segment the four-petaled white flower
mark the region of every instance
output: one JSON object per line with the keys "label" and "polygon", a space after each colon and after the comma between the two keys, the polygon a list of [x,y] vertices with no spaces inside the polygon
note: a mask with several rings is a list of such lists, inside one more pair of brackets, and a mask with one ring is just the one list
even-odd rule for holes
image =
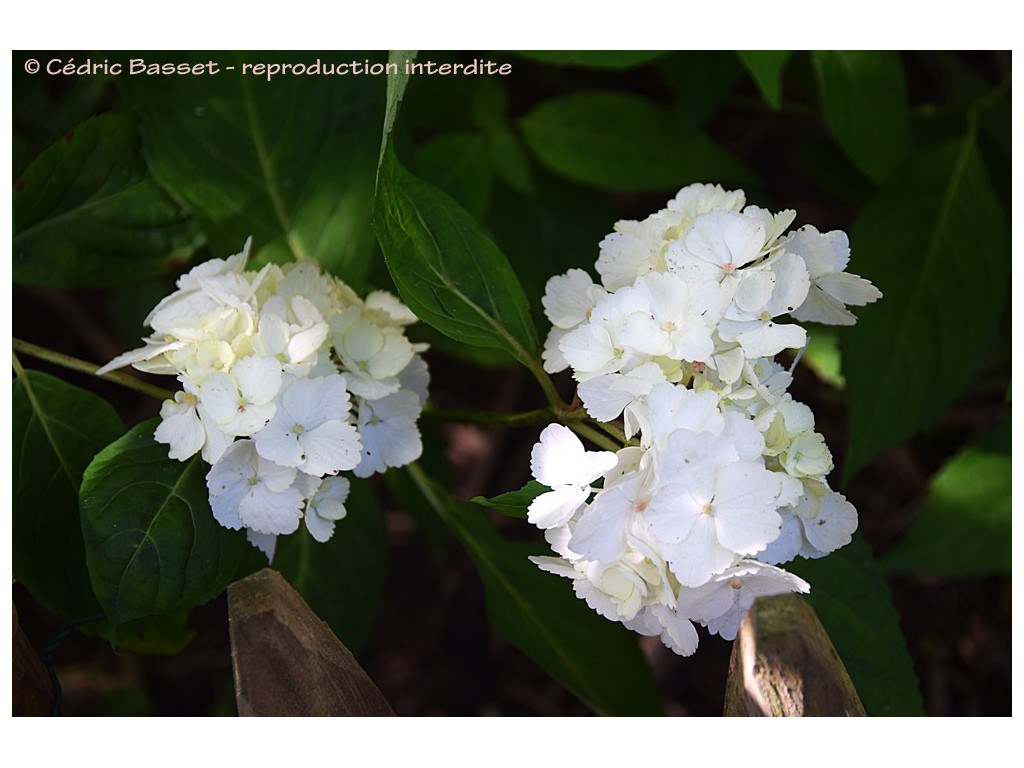
{"label": "four-petaled white flower", "polygon": [[260,455],[283,466],[295,467],[309,475],[322,476],[352,469],[358,464],[361,447],[359,433],[349,421],[350,402],[344,375],[335,374],[327,377],[299,379],[287,375],[277,400],[275,415],[253,438]]}
{"label": "four-petaled white flower", "polygon": [[281,466],[259,455],[251,439],[235,441],[213,466],[207,476],[207,484],[210,494],[210,503],[215,517],[220,524],[230,529],[247,528],[259,534],[288,534],[296,530],[302,517],[304,495],[296,485],[297,472],[295,468]]}
{"label": "four-petaled white flower", "polygon": [[618,460],[615,453],[587,451],[576,435],[567,427],[557,424],[551,424],[542,431],[539,442],[534,446],[531,457],[531,468],[535,479],[552,490],[535,498],[529,507],[528,520],[542,529],[564,524],[589,497],[591,490],[589,484],[616,466]]}
{"label": "four-petaled white flower", "polygon": [[229,372],[215,371],[206,378],[200,387],[200,397],[206,410],[218,429],[226,434],[236,436],[250,436],[262,429],[271,419],[276,411],[274,400],[282,384],[282,373],[280,364],[275,358],[248,357],[237,362]]}

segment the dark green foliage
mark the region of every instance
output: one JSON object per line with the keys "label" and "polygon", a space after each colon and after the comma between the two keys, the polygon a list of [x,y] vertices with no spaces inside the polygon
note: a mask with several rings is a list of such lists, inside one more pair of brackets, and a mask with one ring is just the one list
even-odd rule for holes
{"label": "dark green foliage", "polygon": [[15,282],[57,288],[101,287],[164,274],[191,257],[203,238],[188,213],[152,180],[142,158],[134,121],[125,114],[106,114],[87,120],[39,156],[15,184],[13,199],[14,212],[13,273]]}
{"label": "dark green foliage", "polygon": [[154,442],[153,433],[157,420],[142,423],[97,454],[84,473],[81,491],[82,528],[92,586],[112,628],[133,619],[170,613],[202,604],[219,594],[233,578],[246,543],[244,532],[225,529],[212,517],[205,479],[208,467],[198,454],[183,463],[167,457],[167,446]]}

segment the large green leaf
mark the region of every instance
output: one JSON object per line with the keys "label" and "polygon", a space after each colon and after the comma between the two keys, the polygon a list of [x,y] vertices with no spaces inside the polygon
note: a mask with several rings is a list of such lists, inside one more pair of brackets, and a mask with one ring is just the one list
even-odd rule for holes
{"label": "large green leaf", "polygon": [[991,187],[972,136],[957,144],[942,145],[924,154],[867,206],[851,231],[851,270],[872,279],[885,295],[878,303],[859,311],[859,324],[840,337],[850,413],[850,432],[845,477],[850,477],[882,450],[898,444],[930,425],[967,390],[992,347],[1009,293],[1010,261],[1008,229],[998,200]]}
{"label": "large green leaf", "polygon": [[415,177],[402,167],[389,146],[380,173],[376,207],[376,223],[379,241],[395,284],[405,303],[424,321],[460,343],[503,349],[528,366],[536,369],[537,337],[525,295],[506,258],[463,209],[444,193]]}
{"label": "large green leaf", "polygon": [[14,234],[13,247],[13,274],[14,282],[58,288],[98,287],[163,274],[190,257],[202,241],[198,228],[186,212],[148,177],[133,119],[123,114],[106,114],[88,120],[40,155],[15,184],[13,195]]}
{"label": "large green leaf", "polygon": [[867,176],[879,184],[885,182],[898,165],[904,161],[910,146],[910,115],[903,67],[898,55],[890,51],[816,51],[813,55],[825,116],[829,126],[845,152]]}
{"label": "large green leaf", "polygon": [[540,160],[553,170],[576,181],[617,190],[669,190],[700,181],[725,181],[750,183],[753,175],[735,158],[716,144],[696,127],[685,126],[667,109],[641,96],[611,91],[583,91],[543,102],[522,118],[521,126],[526,142]]}
{"label": "large green leaf", "polygon": [[962,449],[935,476],[914,521],[903,540],[883,557],[882,562],[888,571],[911,571],[956,576],[972,576],[1012,570],[1012,532],[1010,423],[1006,421],[988,440]]}
{"label": "large green leaf", "polygon": [[782,73],[793,51],[753,50],[755,51],[737,51],[737,55],[751,76],[768,104],[774,109],[779,109],[782,103],[781,80]]}
{"label": "large green leaf", "polygon": [[246,545],[244,533],[223,528],[214,518],[209,505],[205,477],[208,468],[198,454],[184,463],[167,458],[167,447],[153,440],[157,418],[140,424],[99,453],[85,471],[81,488],[82,528],[91,583],[112,627],[135,618],[158,616],[205,603],[222,591],[231,580]]}
{"label": "large green leaf", "polygon": [[371,634],[382,594],[387,572],[387,538],[383,515],[367,481],[352,480],[351,491],[346,503],[347,516],[336,523],[334,535],[325,543],[316,542],[303,527],[295,534],[279,537],[272,564],[303,597],[316,614],[328,624],[334,632],[353,653],[358,654]]}
{"label": "large green leaf", "polygon": [[[313,256],[346,281],[358,284],[366,272],[374,245],[370,222],[376,157],[384,109],[384,94],[379,77],[352,73],[328,75],[266,74],[270,68],[288,63],[325,68],[358,63],[380,64],[378,57],[350,52],[288,52],[215,55],[221,71],[214,77],[134,77],[123,80],[142,114],[141,129],[152,173],[162,184],[197,213],[218,256],[237,252],[248,235],[252,235],[262,258],[277,261]],[[209,56],[190,54],[195,61],[205,61]]]}
{"label": "large green leaf", "polygon": [[523,651],[594,710],[605,715],[656,715],[661,712],[656,687],[633,633],[591,611],[584,602],[576,598],[568,581],[541,571],[527,559],[529,555],[545,554],[540,547],[503,540],[481,509],[449,497],[416,467],[409,470],[427,499],[467,549],[484,582],[488,612],[495,629],[513,645]]}
{"label": "large green leaf", "polygon": [[798,574],[811,584],[811,592],[807,598],[817,614],[848,671],[868,714],[874,716],[907,716],[923,714],[923,705],[912,660],[907,652],[897,613],[880,565],[861,536],[857,533],[849,545],[818,560],[798,560],[785,565],[786,569]]}
{"label": "large green leaf", "polygon": [[47,609],[73,621],[100,613],[100,607],[90,585],[86,565],[86,554],[79,517],[79,490],[83,471],[98,451],[125,431],[114,409],[102,398],[42,372],[24,370],[14,383],[12,402],[12,573]]}

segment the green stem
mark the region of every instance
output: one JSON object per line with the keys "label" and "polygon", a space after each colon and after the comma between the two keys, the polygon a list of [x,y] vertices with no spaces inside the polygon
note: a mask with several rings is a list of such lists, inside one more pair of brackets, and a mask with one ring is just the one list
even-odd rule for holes
{"label": "green stem", "polygon": [[542,364],[535,358],[531,356],[527,365],[528,368],[541,387],[550,405],[556,412],[564,409],[567,407],[561,398],[552,379],[543,368]]}
{"label": "green stem", "polygon": [[[67,369],[94,375],[100,367],[90,362],[69,356],[25,341],[14,337],[12,344],[14,351],[22,353]],[[174,395],[171,391],[155,386],[120,372],[116,371],[104,374],[101,378],[139,392],[162,400],[173,399]],[[15,357],[15,370],[21,372],[21,367]]]}
{"label": "green stem", "polygon": [[622,445],[611,439],[600,431],[580,421],[572,421],[566,424],[571,429],[579,435],[585,438],[595,445],[605,450],[615,452],[621,449]]}
{"label": "green stem", "polygon": [[531,411],[512,413],[483,412],[464,410],[452,410],[430,409],[424,410],[422,416],[423,420],[445,423],[451,422],[503,427],[537,426],[550,423],[557,419],[554,412],[550,407]]}

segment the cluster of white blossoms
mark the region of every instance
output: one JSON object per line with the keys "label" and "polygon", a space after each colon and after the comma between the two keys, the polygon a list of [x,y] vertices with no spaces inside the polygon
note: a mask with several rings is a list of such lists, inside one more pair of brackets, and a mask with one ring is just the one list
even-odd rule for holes
{"label": "cluster of white blossoms", "polygon": [[341,471],[364,477],[415,461],[423,451],[417,421],[427,396],[428,370],[420,354],[426,347],[408,341],[404,328],[418,319],[392,294],[377,290],[361,300],[343,281],[322,272],[313,259],[246,271],[250,239],[241,253],[201,264],[177,280],[177,290],[160,301],[144,322],[154,331],[141,348],[125,353],[99,370],[100,374],[129,364],[142,371],[176,376],[183,388],[162,406],[154,439],[169,446],[169,457],[183,461],[199,453],[211,467],[207,476],[210,504],[217,522],[230,529],[245,528],[249,541],[272,559],[278,535],[295,532],[303,519],[310,534],[321,543],[332,537],[336,521],[344,517],[350,482]]}
{"label": "cluster of white blossoms", "polygon": [[855,508],[826,482],[834,463],[809,409],[786,392],[792,376],[773,359],[784,350],[805,347],[806,329],[783,318],[848,326],[856,321],[846,305],[864,305],[882,296],[870,282],[844,271],[850,256],[847,235],[806,226],[786,235],[795,212],[772,213],[745,203],[744,193],[696,183],[681,190],[666,208],[642,221],[620,221],[600,245],[598,284],[583,270],[573,269],[548,281],[542,305],[553,326],[543,350],[546,371],[572,370],[586,413],[601,423],[620,419],[627,444],[619,451],[588,451],[569,428],[554,423],[544,430],[532,454],[533,476],[548,489],[531,503],[527,519],[542,529],[557,557],[531,558],[543,569],[572,579],[576,594],[599,613],[644,635],[657,636],[676,653],[689,656],[697,648],[696,622],[731,640],[756,597],[809,590],[808,583],[776,566],[798,556],[818,558],[848,543],[858,524]]}

